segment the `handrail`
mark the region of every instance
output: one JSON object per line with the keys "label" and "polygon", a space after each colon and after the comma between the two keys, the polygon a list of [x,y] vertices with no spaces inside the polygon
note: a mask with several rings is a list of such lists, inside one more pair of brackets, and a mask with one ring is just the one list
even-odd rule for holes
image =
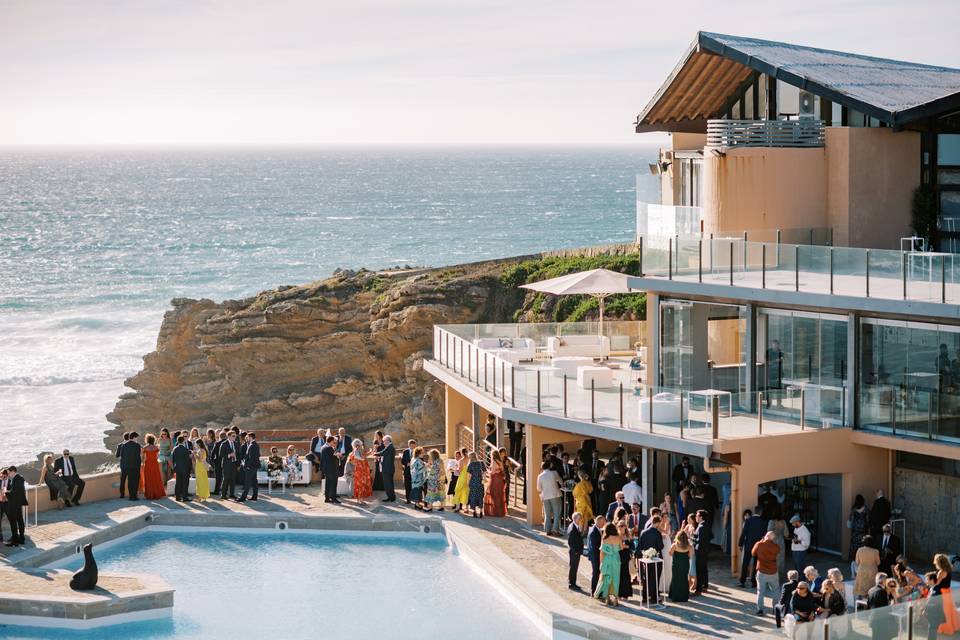
{"label": "handrail", "polygon": [[711,119],[707,121],[707,147],[822,147],[825,143],[825,129],[823,121],[810,118],[801,118],[794,120],[751,120]]}

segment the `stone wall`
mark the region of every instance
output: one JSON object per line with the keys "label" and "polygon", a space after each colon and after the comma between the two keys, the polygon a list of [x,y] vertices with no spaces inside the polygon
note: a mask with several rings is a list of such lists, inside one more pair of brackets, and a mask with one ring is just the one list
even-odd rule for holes
{"label": "stone wall", "polygon": [[897,467],[894,471],[894,507],[903,510],[903,516],[906,520],[906,547],[910,561],[925,565],[930,564],[934,554],[939,552],[951,554],[960,553],[960,540],[957,536],[955,522],[947,522],[946,515],[960,513],[960,478]]}

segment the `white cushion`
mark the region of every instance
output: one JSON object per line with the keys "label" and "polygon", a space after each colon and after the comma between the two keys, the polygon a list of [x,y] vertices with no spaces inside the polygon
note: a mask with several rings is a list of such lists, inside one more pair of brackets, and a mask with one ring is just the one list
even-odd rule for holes
{"label": "white cushion", "polygon": [[511,352],[512,356],[503,358],[509,361],[533,360],[536,355],[536,344],[532,339],[515,337],[511,338],[501,337],[503,338],[481,338],[473,340],[473,344],[480,349],[500,355],[500,352]]}

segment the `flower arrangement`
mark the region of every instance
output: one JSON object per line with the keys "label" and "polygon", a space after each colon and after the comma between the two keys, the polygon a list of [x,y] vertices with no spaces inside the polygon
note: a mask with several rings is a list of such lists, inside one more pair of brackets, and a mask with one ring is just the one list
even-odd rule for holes
{"label": "flower arrangement", "polygon": [[655,548],[649,548],[643,551],[642,550],[642,554],[643,559],[648,560],[652,560],[660,557],[659,554]]}

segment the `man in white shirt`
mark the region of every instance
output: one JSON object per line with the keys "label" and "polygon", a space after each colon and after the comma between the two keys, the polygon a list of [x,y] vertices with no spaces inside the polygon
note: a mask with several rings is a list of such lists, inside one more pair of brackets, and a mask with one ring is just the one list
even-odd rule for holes
{"label": "man in white shirt", "polygon": [[799,572],[803,572],[805,567],[805,560],[811,541],[811,533],[803,523],[799,515],[795,515],[790,519],[790,523],[794,528],[791,545],[791,552],[795,567]]}
{"label": "man in white shirt", "polygon": [[549,536],[561,536],[561,519],[562,499],[560,475],[553,470],[550,461],[544,461],[541,466],[542,470],[537,479],[537,488],[543,504],[544,520],[544,532]]}
{"label": "man in white shirt", "polygon": [[643,489],[637,481],[637,474],[631,473],[629,476],[629,481],[623,486],[622,491],[624,495],[624,500],[627,505],[639,504],[641,507],[641,512],[644,512],[643,505]]}

